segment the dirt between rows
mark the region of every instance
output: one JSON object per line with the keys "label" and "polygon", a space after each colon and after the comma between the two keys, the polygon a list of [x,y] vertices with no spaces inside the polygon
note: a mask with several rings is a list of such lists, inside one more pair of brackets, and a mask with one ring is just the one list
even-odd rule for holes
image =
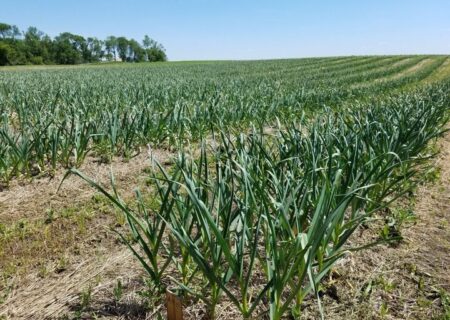
{"label": "dirt between rows", "polygon": [[[31,180],[18,179],[12,181],[9,188],[0,193],[0,222],[16,221],[23,218],[30,219],[37,218],[42,210],[51,207],[59,207],[69,205],[76,203],[82,203],[87,199],[92,196],[93,191],[85,182],[74,176],[70,176],[61,186],[61,182],[67,170],[62,168],[54,175]],[[116,158],[109,164],[98,162],[98,158],[92,157],[88,157],[79,170],[89,177],[106,186],[110,184],[111,172],[114,176],[119,190],[129,194],[136,185],[139,179],[143,178],[140,174],[142,170],[150,165],[150,154],[158,161],[164,163],[171,155],[170,151],[157,149],[159,150],[144,150],[134,157],[126,161],[122,159]]]}
{"label": "dirt between rows", "polygon": [[[416,223],[403,231],[404,240],[397,247],[384,245],[347,256],[337,266],[327,285],[334,293],[322,296],[326,319],[420,319],[445,318],[445,300],[450,289],[450,231],[450,134],[446,134],[439,142],[441,152],[434,161],[440,173],[437,183],[420,186],[417,191],[414,210],[417,216]],[[90,220],[87,232],[77,238],[77,252],[68,246],[68,262],[63,271],[53,268],[43,277],[37,268],[30,267],[26,274],[8,279],[9,287],[3,291],[4,301],[0,305],[0,319],[58,319],[62,318],[105,319],[154,319],[159,312],[163,312],[163,305],[151,311],[145,306],[144,299],[136,293],[145,288],[142,269],[125,246],[118,242],[116,236],[102,229],[108,217],[99,216]],[[75,177],[71,177],[64,183],[60,192],[55,193],[65,172],[61,170],[54,178],[43,178],[21,184],[16,182],[10,189],[0,193],[0,222],[4,224],[12,223],[18,219],[40,219],[50,207],[54,208],[84,204],[94,192],[86,183]],[[85,174],[108,186],[110,168],[114,173],[119,189],[125,194],[131,194],[132,189],[146,179],[143,170],[150,164],[148,153],[143,151],[140,155],[126,162],[117,159],[110,165],[96,163],[94,159],[90,159],[80,168]],[[315,301],[311,299],[306,302],[303,319],[317,319],[319,315]],[[185,319],[197,319],[202,315],[201,305],[185,306]],[[236,312],[230,311],[230,304],[223,303],[217,312],[219,319],[237,318]],[[161,163],[172,156],[168,151],[154,150],[153,154]],[[119,279],[124,293],[119,300],[114,297]],[[80,304],[89,297],[89,307],[80,312]],[[372,236],[369,231],[356,235],[356,237]]]}
{"label": "dirt between rows", "polygon": [[[25,274],[16,275],[8,279],[4,279],[4,284],[0,286],[0,319],[42,319],[57,318],[65,314],[70,315],[78,302],[80,294],[83,290],[92,290],[93,297],[100,290],[116,285],[119,279],[126,287],[142,273],[139,265],[131,256],[130,252],[123,244],[118,242],[117,236],[108,229],[108,225],[116,223],[114,216],[100,213],[88,221],[87,231],[79,235],[76,222],[70,221],[62,225],[63,230],[56,229],[57,236],[64,237],[69,233],[78,235],[74,237],[68,236],[65,242],[58,245],[66,248],[57,247],[52,250],[37,250],[36,255],[45,252],[39,261],[26,267]],[[42,221],[50,210],[57,212],[75,208],[81,208],[97,193],[86,182],[75,176],[69,176],[61,186],[61,182],[67,170],[60,168],[55,175],[38,178],[31,181],[18,179],[12,182],[8,189],[0,192],[0,224],[6,226],[16,224],[18,220],[30,223]],[[169,150],[147,150],[126,161],[117,158],[108,164],[99,163],[97,158],[89,157],[79,169],[83,173],[111,191],[110,182],[113,173],[119,194],[124,198],[132,198],[135,187],[143,185],[148,176],[143,171],[150,166],[152,158],[165,165],[173,155]],[[17,250],[17,257],[11,258],[18,267],[24,263],[20,254],[24,252]],[[57,265],[60,252],[64,252],[65,265],[62,271]],[[41,270],[43,264],[48,270],[43,278]],[[43,243],[38,246],[47,247],[51,245]],[[18,241],[27,242],[23,238]],[[4,270],[0,270],[2,278]],[[16,254],[13,249],[11,254]],[[57,224],[58,220],[51,224]]]}

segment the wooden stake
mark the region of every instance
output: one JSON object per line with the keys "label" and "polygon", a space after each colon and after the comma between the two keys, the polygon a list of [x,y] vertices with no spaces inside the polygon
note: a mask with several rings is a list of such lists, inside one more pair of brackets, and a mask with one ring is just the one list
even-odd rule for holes
{"label": "wooden stake", "polygon": [[166,291],[166,299],[167,315],[167,319],[170,320],[183,320],[183,313],[181,299],[177,296],[169,291]]}

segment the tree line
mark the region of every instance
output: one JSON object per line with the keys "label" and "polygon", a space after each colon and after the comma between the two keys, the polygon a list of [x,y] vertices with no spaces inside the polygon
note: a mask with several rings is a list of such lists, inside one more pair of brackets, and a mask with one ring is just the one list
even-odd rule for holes
{"label": "tree line", "polygon": [[61,33],[53,39],[49,36],[35,27],[30,27],[25,31],[20,31],[17,26],[4,23],[0,23],[0,65],[51,64],[75,64],[108,61],[140,62],[147,61],[166,61],[167,57],[163,45],[152,39],[146,35],[141,43],[133,39],[128,39],[122,36],[120,37],[110,36],[103,40],[93,37],[85,37],[67,32]]}

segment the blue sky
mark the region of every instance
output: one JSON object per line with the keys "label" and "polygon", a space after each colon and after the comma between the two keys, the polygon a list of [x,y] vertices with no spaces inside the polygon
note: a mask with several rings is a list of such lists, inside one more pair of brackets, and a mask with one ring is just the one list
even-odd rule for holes
{"label": "blue sky", "polygon": [[183,0],[120,0],[75,0],[71,1],[53,0],[2,0],[0,8],[0,22],[15,24],[24,29],[31,25],[52,36],[64,31],[103,38],[109,35],[124,36],[141,40],[146,33],[165,45],[170,60],[254,59],[373,54],[414,54],[419,53],[450,54],[450,0],[324,0],[320,1],[288,0]]}

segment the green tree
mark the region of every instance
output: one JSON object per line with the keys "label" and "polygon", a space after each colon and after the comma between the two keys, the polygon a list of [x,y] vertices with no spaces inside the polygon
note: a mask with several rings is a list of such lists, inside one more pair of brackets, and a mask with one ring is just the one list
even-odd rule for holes
{"label": "green tree", "polygon": [[116,60],[117,56],[117,38],[113,36],[108,36],[104,43],[106,52],[109,57],[108,61],[109,60],[111,61],[112,59]]}
{"label": "green tree", "polygon": [[91,62],[95,62],[99,61],[103,58],[104,54],[103,45],[103,41],[100,40],[94,37],[88,37],[86,41],[87,43],[87,47],[90,52]]}
{"label": "green tree", "polygon": [[26,64],[27,60],[23,52],[21,51],[12,44],[4,43],[5,42],[0,42],[0,66],[11,65],[15,65]]}
{"label": "green tree", "polygon": [[159,48],[150,48],[146,50],[147,56],[147,60],[151,62],[163,61],[167,61],[167,57],[165,52],[163,49]]}
{"label": "green tree", "polygon": [[166,61],[167,57],[165,52],[165,48],[161,44],[156,41],[152,39],[147,35],[145,35],[142,43],[146,53],[146,59],[151,62],[160,61]]}
{"label": "green tree", "polygon": [[0,66],[10,65],[9,64],[9,57],[11,50],[10,46],[8,44],[0,42]]}
{"label": "green tree", "polygon": [[124,37],[109,36],[103,41],[94,37],[89,37],[85,39],[83,36],[65,32],[61,33],[53,39],[35,27],[30,27],[22,34],[17,26],[4,23],[0,23],[0,65],[30,64],[48,64],[52,63],[63,64],[74,64],[101,61],[105,56],[109,60],[116,60],[117,56],[124,62],[159,61],[165,61],[167,59],[164,47],[160,44],[146,35],[141,44],[135,40]]}
{"label": "green tree", "polygon": [[128,53],[128,47],[129,43],[127,38],[123,37],[118,37],[117,40],[117,49],[119,57],[123,62],[127,61]]}
{"label": "green tree", "polygon": [[8,24],[4,23],[0,23],[0,36],[4,39],[8,38],[11,32],[12,28],[12,26]]}
{"label": "green tree", "polygon": [[155,45],[156,42],[147,35],[145,35],[143,41],[143,47],[146,49],[148,49]]}
{"label": "green tree", "polygon": [[28,61],[33,64],[43,64],[47,59],[49,55],[48,49],[44,44],[42,40],[44,38],[45,34],[41,31],[34,27],[29,27],[24,35],[24,43],[26,52],[26,56]]}
{"label": "green tree", "polygon": [[145,51],[136,40],[132,39],[128,41],[129,45],[129,49],[128,47],[129,53],[129,60],[132,61],[137,62],[141,62],[145,61],[146,57],[146,53]]}
{"label": "green tree", "polygon": [[19,28],[15,25],[14,24],[11,28],[11,36],[13,40],[19,39],[21,37],[21,33]]}
{"label": "green tree", "polygon": [[83,52],[84,46],[83,44],[84,38],[67,32],[64,32],[55,38],[54,46],[55,54],[55,62],[61,64],[77,64],[83,62]]}

